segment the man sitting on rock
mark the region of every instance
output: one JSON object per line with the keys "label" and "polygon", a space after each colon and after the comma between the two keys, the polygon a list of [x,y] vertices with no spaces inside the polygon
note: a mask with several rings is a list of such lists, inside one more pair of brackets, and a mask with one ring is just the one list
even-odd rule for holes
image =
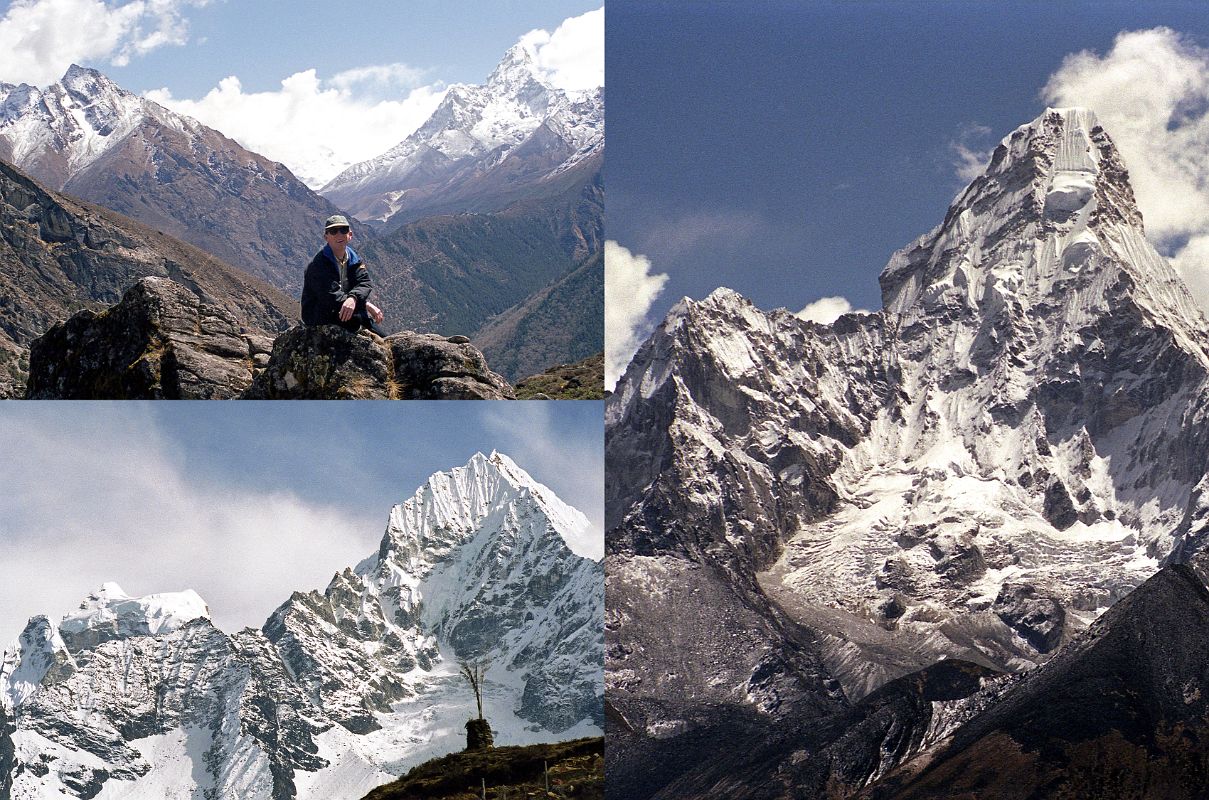
{"label": "man sitting on rock", "polygon": [[369,276],[364,263],[349,244],[352,234],[349,222],[343,215],[333,215],[326,220],[324,234],[327,243],[306,268],[301,303],[303,322],[308,325],[337,324],[354,333],[364,327],[376,334],[382,334],[374,323],[381,323],[384,316],[381,310],[367,299],[372,291]]}

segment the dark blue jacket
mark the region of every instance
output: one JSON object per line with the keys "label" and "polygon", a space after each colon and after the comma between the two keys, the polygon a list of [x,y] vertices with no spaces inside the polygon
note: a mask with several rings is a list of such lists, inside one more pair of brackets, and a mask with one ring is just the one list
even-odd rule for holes
{"label": "dark blue jacket", "polygon": [[349,292],[342,291],[339,278],[339,268],[330,247],[326,244],[306,268],[301,301],[302,320],[307,325],[330,324],[340,324],[339,310],[345,299],[351,296],[356,300],[356,313],[365,314],[365,303],[372,290],[367,268],[353,248],[347,247],[349,282]]}

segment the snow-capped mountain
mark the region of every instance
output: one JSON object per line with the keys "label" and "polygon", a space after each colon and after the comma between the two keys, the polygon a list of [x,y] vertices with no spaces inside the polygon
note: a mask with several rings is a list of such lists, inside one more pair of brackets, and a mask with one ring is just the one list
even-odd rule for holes
{"label": "snow-capped mountain", "polygon": [[457,672],[459,661],[487,662],[484,708],[500,745],[567,738],[599,731],[603,723],[603,579],[601,562],[575,553],[591,547],[587,520],[501,454],[494,453],[432,478],[411,498],[393,509],[378,553],[336,575],[324,592],[295,593],[262,627],[229,635],[212,626],[205,603],[192,591],[132,599],[111,583],[58,623],[35,617],[0,661],[0,794],[7,797],[125,797],[356,798],[427,758],[464,747],[466,719],[474,715],[474,697]]}
{"label": "snow-capped mountain", "polygon": [[450,87],[435,113],[414,133],[381,156],[348,168],[320,190],[321,194],[369,222],[401,222],[436,213],[495,211],[511,201],[556,192],[564,175],[574,178],[580,165],[598,166],[604,143],[603,90],[568,92],[554,87],[543,78],[526,47],[519,44],[509,50],[483,86],[459,84]]}
{"label": "snow-capped mountain", "polygon": [[[625,723],[609,743],[619,770],[656,762],[675,777],[674,755],[702,759],[705,731],[832,715],[892,679],[954,656],[996,670],[1021,670],[1044,661],[1106,609],[1168,563],[1184,560],[1201,547],[1209,526],[1209,345],[1205,320],[1174,271],[1148,244],[1122,159],[1091,111],[1049,109],[1002,140],[984,173],[958,196],[942,224],[893,256],[881,276],[884,310],[872,315],[847,315],[828,327],[803,321],[782,310],[765,313],[728,289],[677,305],[632,362],[608,405],[609,703]],[[670,668],[663,633],[677,594],[688,592],[705,604],[712,642]],[[730,637],[751,640],[742,659],[726,653]],[[657,797],[657,785],[631,795]]]}
{"label": "snow-capped mountain", "polygon": [[107,207],[197,246],[289,292],[298,293],[304,265],[323,242],[315,231],[323,218],[338,210],[299,182],[286,167],[247,150],[213,129],[129,92],[94,69],[72,65],[60,81],[44,88],[0,83],[0,156],[50,188]]}

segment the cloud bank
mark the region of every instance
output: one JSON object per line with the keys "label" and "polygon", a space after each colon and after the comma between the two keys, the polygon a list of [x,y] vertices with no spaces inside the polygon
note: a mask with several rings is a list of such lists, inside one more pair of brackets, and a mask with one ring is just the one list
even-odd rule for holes
{"label": "cloud bank", "polygon": [[216,485],[194,479],[146,411],[102,408],[99,403],[85,421],[52,422],[50,413],[10,415],[0,423],[0,450],[22,456],[0,462],[0,542],[5,551],[0,571],[0,647],[20,632],[30,615],[45,614],[55,621],[107,581],[115,581],[132,596],[195,589],[207,603],[217,625],[228,632],[260,624],[295,590],[322,589],[338,568],[357,563],[375,548],[388,509],[372,509],[357,514],[304,501],[292,493],[241,488],[235,475],[230,484]]}
{"label": "cloud bank", "polygon": [[102,62],[124,67],[134,57],[165,46],[186,44],[189,27],[183,15],[184,8],[205,6],[210,0],[132,0],[124,3],[108,4],[99,0],[14,0],[0,20],[0,80],[42,86],[58,81],[71,63]]}
{"label": "cloud bank", "polygon": [[520,42],[530,53],[548,81],[553,85],[566,91],[587,90],[604,85],[604,9],[602,8],[566,20],[552,33],[539,29],[530,32],[521,37]]}
{"label": "cloud bank", "polygon": [[[145,93],[146,97],[179,113],[186,114],[238,141],[242,146],[285,164],[310,188],[319,188],[348,166],[378,156],[410,135],[435,111],[446,91],[440,83],[416,85],[423,71],[404,64],[363,66],[321,80],[314,68],[299,72],[282,80],[278,91],[245,92],[238,76],[228,76],[199,100],[176,98],[166,87]],[[333,117],[355,120],[355,124],[332,125]],[[385,94],[402,95],[402,99],[384,99]]]}
{"label": "cloud bank", "polygon": [[613,240],[605,243],[605,386],[612,390],[650,327],[647,315],[654,301],[662,291],[668,279],[667,274],[651,274],[651,261],[645,257],[633,253]]}
{"label": "cloud bank", "polygon": [[1119,33],[1107,54],[1084,51],[1067,56],[1040,93],[1050,106],[1086,106],[1094,111],[1119,148],[1127,167],[1149,238],[1174,262],[1202,309],[1209,311],[1209,90],[1209,52],[1184,35],[1165,27]]}
{"label": "cloud bank", "polygon": [[[228,76],[200,99],[176,98],[166,87],[146,93],[148,98],[221,131],[249,149],[285,164],[307,185],[317,190],[351,165],[377,157],[410,136],[433,114],[448,89],[442,81],[430,80],[427,71],[402,63],[361,66],[330,77],[320,77],[315,69],[300,71],[282,80],[279,91],[245,92],[238,76]],[[587,89],[604,85],[604,13],[601,9],[565,20],[553,33],[538,28],[519,38],[551,84],[568,90]],[[331,125],[331,118],[336,115],[357,121],[352,125]]]}

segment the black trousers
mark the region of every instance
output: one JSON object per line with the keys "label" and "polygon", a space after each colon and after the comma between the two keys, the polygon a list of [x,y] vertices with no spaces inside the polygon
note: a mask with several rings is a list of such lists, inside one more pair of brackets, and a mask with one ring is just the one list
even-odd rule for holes
{"label": "black trousers", "polygon": [[385,335],[375,324],[366,312],[362,310],[358,310],[354,314],[347,322],[337,322],[340,326],[354,333],[363,327],[380,336]]}

